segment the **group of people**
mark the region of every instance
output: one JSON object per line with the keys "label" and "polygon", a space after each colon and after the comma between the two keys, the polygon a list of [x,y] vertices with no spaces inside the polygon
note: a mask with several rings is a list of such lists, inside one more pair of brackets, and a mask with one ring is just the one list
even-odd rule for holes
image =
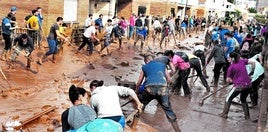
{"label": "group of people", "polygon": [[[216,22],[212,22],[206,33],[210,38],[206,36],[207,47],[211,47],[209,45],[211,42],[213,45],[211,52],[209,56],[206,61],[207,65],[213,57],[215,63],[213,71],[214,73],[213,82],[212,80],[213,86],[218,86],[219,78],[222,69],[224,73],[222,84],[230,83],[234,85],[229,92],[226,98],[224,107],[223,111],[220,116],[227,119],[230,106],[233,99],[240,94],[240,100],[244,111],[245,119],[249,119],[250,117],[248,106],[248,102],[247,104],[246,99],[250,94],[251,103],[251,107],[257,106],[258,102],[258,91],[262,81],[264,78],[264,73],[265,71],[263,66],[268,62],[264,57],[266,53],[265,48],[268,42],[264,40],[268,33],[268,30],[264,24],[261,28],[260,24],[250,24],[242,23],[240,19],[231,27],[226,27],[223,21],[220,25]],[[259,28],[251,28],[250,29],[251,25],[259,25]]]}
{"label": "group of people", "polygon": [[[42,25],[43,17],[41,11],[41,7],[37,7],[36,9],[32,10],[31,14],[25,17],[25,22],[24,24],[27,29],[27,33],[23,33],[17,36],[11,34],[14,34],[14,30],[17,26],[16,18],[15,16],[17,8],[15,6],[11,8],[11,12],[6,17],[2,19],[2,34],[5,42],[5,46],[1,54],[1,60],[5,60],[3,61],[9,60],[10,62],[10,67],[14,69],[15,61],[16,59],[19,54],[23,54],[27,59],[27,69],[31,68],[30,67],[29,60],[32,60],[31,56],[31,52],[38,46],[40,47],[41,41],[41,36],[40,32],[42,29]],[[49,51],[44,54],[37,62],[41,65],[45,58],[46,59],[48,55],[53,55],[53,63],[55,60],[55,54],[57,53],[58,47],[58,40],[60,39],[64,41],[68,41],[67,36],[64,36],[60,31],[60,26],[61,28],[63,23],[63,19],[62,17],[58,17],[55,22],[50,28],[50,30],[47,39],[46,39],[48,43],[49,47]],[[11,59],[7,59],[7,52],[11,51],[12,48],[14,52],[13,52],[10,58]]]}
{"label": "group of people", "polygon": [[[138,111],[142,111],[147,104],[153,99],[157,100],[165,112],[167,118],[176,132],[181,131],[177,122],[177,117],[172,109],[170,101],[170,92],[180,92],[183,86],[184,96],[191,97],[192,91],[188,83],[191,68],[195,70],[203,85],[209,93],[210,87],[206,79],[208,78],[206,67],[214,57],[214,65],[213,72],[212,87],[218,87],[221,71],[223,71],[223,77],[222,84],[233,84],[232,88],[227,95],[221,117],[227,118],[231,103],[234,98],[240,94],[240,99],[246,119],[250,119],[249,109],[246,100],[247,96],[250,95],[252,107],[258,105],[258,92],[259,86],[264,78],[264,71],[263,64],[267,61],[262,56],[267,54],[265,48],[263,49],[268,42],[264,40],[264,36],[268,34],[268,27],[259,25],[253,26],[251,24],[235,23],[232,28],[228,27],[223,23],[212,21],[206,31],[205,45],[196,42],[192,53],[187,53],[180,51],[166,50],[155,55],[145,55],[144,60],[145,64],[141,67],[141,71],[137,82],[135,91],[129,88],[118,86],[103,86],[104,81],[95,80],[90,83],[90,104],[88,100],[88,92],[83,88],[77,87],[73,85],[69,88],[69,97],[73,106],[62,113],[62,131],[94,129],[94,124],[100,124],[107,123],[116,131],[122,131],[125,127],[125,118],[121,109],[119,101],[119,96],[131,96],[136,103]],[[122,49],[122,40],[127,32],[127,39],[132,38],[134,30],[136,33],[134,43],[134,47],[140,39],[141,43],[140,48],[142,50],[150,29],[150,24],[149,17],[142,15],[137,17],[133,13],[130,18],[128,23],[123,16],[119,21],[116,16],[112,19],[108,19],[106,25],[103,24],[103,16],[101,13],[98,18],[93,21],[93,15],[90,13],[85,21],[85,30],[83,34],[83,42],[76,51],[77,54],[88,44],[88,54],[93,54],[95,44],[103,40],[100,53],[106,48],[109,54],[108,47],[110,43],[118,39],[119,43],[118,49]],[[181,22],[180,16],[177,18],[169,17],[161,23],[158,18],[153,19],[152,26],[154,31],[153,38],[160,34],[161,37],[159,46],[162,48],[162,42],[171,34],[177,44],[176,33],[183,33],[186,37],[187,29],[192,27],[198,30],[206,25],[206,18],[185,17]],[[41,65],[46,58],[51,55],[54,63],[58,47],[57,48],[59,38],[64,41],[68,41],[67,37],[60,32],[60,28],[63,24],[63,18],[59,16],[51,27],[47,39],[49,50],[37,61]],[[23,54],[28,58],[35,48],[34,43],[33,36],[24,33],[14,39],[14,52],[11,56],[11,66],[14,66],[16,57],[24,50]],[[11,39],[12,29],[16,24],[16,7],[12,7],[10,12],[2,21],[2,34],[5,41],[5,46],[1,58],[6,61],[6,52],[12,48]],[[33,29],[40,37],[40,33],[43,18],[41,14],[41,8],[39,7],[32,11],[32,15],[25,17],[25,27]],[[104,34],[103,38],[98,38],[96,34],[98,32]],[[99,125],[101,130],[105,130],[105,126]],[[175,82],[172,82],[171,76],[175,76]]]}
{"label": "group of people", "polygon": [[[123,132],[126,124],[124,116],[119,101],[119,97],[124,96],[122,97],[130,96],[136,103],[138,111],[141,112],[143,108],[143,105],[138,98],[134,90],[126,87],[120,86],[104,86],[104,81],[100,80],[93,80],[89,86],[90,91],[87,91],[83,88],[72,85],[69,89],[69,97],[73,105],[73,106],[69,108],[62,113],[62,119],[61,117],[62,125],[62,131],[64,132],[72,130],[81,131],[97,131],[101,132],[102,131]],[[88,101],[90,95],[90,102]]]}

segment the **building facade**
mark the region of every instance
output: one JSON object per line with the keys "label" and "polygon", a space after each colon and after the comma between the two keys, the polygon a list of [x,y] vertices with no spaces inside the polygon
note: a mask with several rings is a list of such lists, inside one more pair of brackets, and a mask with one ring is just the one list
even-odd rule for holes
{"label": "building facade", "polygon": [[44,18],[43,23],[43,28],[45,32],[45,34],[48,34],[49,29],[52,24],[56,22],[56,18],[60,16],[64,18],[64,21],[70,22],[71,21],[78,23],[83,23],[86,18],[87,18],[89,10],[89,1],[87,0],[37,0],[39,1],[33,0],[20,0],[22,1],[14,0],[1,0],[0,3],[1,6],[0,11],[0,17],[3,18],[7,15],[13,5],[17,7],[16,19],[19,27],[24,27],[23,23],[25,16],[29,15],[31,11],[32,10],[37,8],[35,7],[41,7],[42,9],[42,14]]}

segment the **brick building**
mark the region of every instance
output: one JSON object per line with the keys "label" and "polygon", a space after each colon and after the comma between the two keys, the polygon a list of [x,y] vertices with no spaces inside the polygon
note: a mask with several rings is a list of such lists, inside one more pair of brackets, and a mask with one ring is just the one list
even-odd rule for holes
{"label": "brick building", "polygon": [[43,26],[43,28],[46,34],[48,33],[48,30],[50,26],[51,25],[55,22],[57,17],[60,16],[64,17],[65,21],[69,21],[82,22],[86,19],[89,11],[89,0],[37,0],[19,0],[21,1],[15,0],[1,0],[0,3],[1,6],[0,11],[0,15],[1,19],[6,16],[12,6],[16,6],[17,8],[17,12],[16,16],[18,25],[19,27],[23,27],[23,21],[25,17],[25,16],[29,14],[31,10],[36,9],[38,6],[42,7],[42,13],[44,17]]}
{"label": "brick building", "polygon": [[[115,15],[122,17],[129,18],[129,17],[133,12],[136,14],[141,14],[157,16],[158,15],[162,17],[172,16],[178,16],[176,15],[184,16],[185,12],[185,4],[186,0],[95,0],[91,0],[90,3],[90,12],[97,14],[104,14],[104,16],[109,16],[107,17],[111,18]],[[187,9],[190,9],[190,4],[189,6],[188,4]],[[114,5],[114,8],[113,8],[109,8],[113,5]],[[114,10],[114,12],[110,12],[111,10],[112,9]],[[191,12],[186,12],[189,13]]]}
{"label": "brick building", "polygon": [[[42,7],[42,13],[44,17],[44,22],[43,29],[47,35],[49,28],[51,24],[53,24],[58,16],[62,16],[66,22],[72,21],[83,25],[84,21],[87,17],[88,13],[92,13],[94,18],[97,18],[99,14],[104,14],[104,23],[108,18],[112,18],[115,15],[124,17],[128,19],[132,12],[139,13],[144,13],[147,15],[151,15],[165,17],[174,15],[175,16],[179,15],[183,17],[185,14],[185,9],[187,7],[186,14],[191,15],[192,11],[191,10],[191,4],[187,4],[187,2],[192,3],[198,3],[198,0],[38,0],[40,1],[32,0],[25,0],[21,1],[15,0],[1,0],[0,3],[1,7],[0,12],[0,17],[2,18],[6,16],[12,6],[16,6],[18,10],[16,15],[19,28],[23,26],[23,21],[26,15],[28,15],[32,9],[34,9],[39,6]],[[199,14],[203,15],[202,11],[194,11],[194,15]],[[206,0],[199,0],[199,2],[203,2]]]}

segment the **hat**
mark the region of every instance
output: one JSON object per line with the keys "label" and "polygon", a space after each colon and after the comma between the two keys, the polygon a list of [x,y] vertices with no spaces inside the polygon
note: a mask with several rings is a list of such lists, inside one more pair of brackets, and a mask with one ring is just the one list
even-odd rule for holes
{"label": "hat", "polygon": [[12,6],[11,9],[11,11],[16,11],[18,9],[14,6]]}

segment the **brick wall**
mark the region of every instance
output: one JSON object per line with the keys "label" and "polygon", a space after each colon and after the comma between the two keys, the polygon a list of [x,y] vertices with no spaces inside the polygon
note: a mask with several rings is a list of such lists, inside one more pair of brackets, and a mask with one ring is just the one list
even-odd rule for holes
{"label": "brick wall", "polygon": [[132,12],[138,13],[138,8],[139,6],[143,6],[146,7],[146,15],[154,15],[154,16],[158,15],[162,16],[166,16],[166,17],[171,15],[171,8],[173,8],[175,9],[175,13],[177,13],[177,5],[173,3],[168,3],[164,1],[146,0],[131,0],[133,1],[126,4],[122,4],[118,6],[120,6],[118,12],[118,16],[123,16],[128,19]]}
{"label": "brick wall", "polygon": [[[23,21],[26,15],[28,15],[30,12],[32,10],[39,6],[42,7],[42,15],[44,16],[43,27],[45,34],[48,34],[49,29],[52,24],[56,22],[56,18],[60,16],[63,16],[64,4],[64,0],[15,0],[0,0],[0,6],[1,4],[0,13],[0,18],[2,18],[6,16],[12,6],[16,6],[17,8],[17,13],[16,15],[18,26],[21,27],[23,26]],[[80,24],[84,24],[84,20],[87,18],[89,11],[89,1],[87,0],[78,0],[78,12],[77,16],[78,18],[78,22],[80,22]]]}
{"label": "brick wall", "polygon": [[133,11],[132,10],[132,2],[127,2],[123,4],[120,4],[119,8],[118,6],[118,13],[117,13],[119,17],[124,17],[127,21],[131,15]]}
{"label": "brick wall", "polygon": [[156,15],[164,16],[166,13],[167,4],[162,2],[152,2],[151,5],[150,11],[151,15],[158,16]]}

